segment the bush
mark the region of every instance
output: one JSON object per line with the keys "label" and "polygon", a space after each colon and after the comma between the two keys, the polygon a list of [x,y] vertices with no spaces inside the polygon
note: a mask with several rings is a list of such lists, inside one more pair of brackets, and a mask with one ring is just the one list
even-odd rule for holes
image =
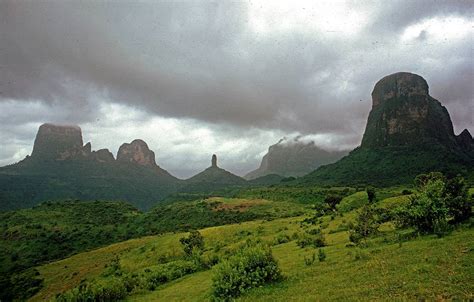
{"label": "bush", "polygon": [[310,266],[315,262],[316,258],[316,254],[313,252],[311,257],[308,257],[304,256],[304,261],[306,266]]}
{"label": "bush", "polygon": [[324,250],[320,249],[318,251],[318,258],[320,262],[321,262],[325,261],[326,257],[326,252],[325,254]]}
{"label": "bush", "polygon": [[342,196],[334,194],[330,194],[326,196],[324,201],[329,207],[332,211],[336,211],[336,206],[341,202],[342,198]]}
{"label": "bush", "polygon": [[288,234],[283,234],[281,233],[277,235],[274,240],[274,245],[276,245],[286,243],[290,241],[290,236],[286,235]]}
{"label": "bush", "polygon": [[160,285],[173,280],[180,278],[184,276],[195,272],[203,268],[201,265],[196,263],[196,261],[191,261],[180,260],[161,265],[157,268],[152,270],[148,269],[145,276],[145,287],[149,290],[153,290]]}
{"label": "bush", "polygon": [[326,245],[325,238],[322,232],[315,235],[311,235],[304,233],[304,234],[300,236],[297,240],[297,245],[301,247],[302,248],[304,248],[308,246],[318,247],[322,247]]}
{"label": "bush", "polygon": [[193,253],[193,249],[197,249],[202,250],[204,247],[204,241],[202,236],[199,231],[191,231],[189,236],[181,238],[180,241],[183,246],[183,249],[186,255],[190,256]]}
{"label": "bush", "polygon": [[419,232],[424,234],[435,233],[441,236],[451,229],[451,225],[456,224],[468,219],[472,214],[472,201],[468,196],[466,186],[463,177],[456,177],[448,180],[440,173],[421,174],[415,178],[415,182],[420,192],[411,196],[407,205],[399,208],[394,211],[398,227],[413,227]]}
{"label": "bush", "polygon": [[237,254],[222,262],[216,266],[216,272],[213,278],[213,289],[212,293],[214,301],[229,301],[232,297],[236,297],[242,294],[245,290],[263,285],[263,284],[276,281],[282,277],[276,261],[273,257],[269,247],[261,244],[257,244],[252,246],[247,246],[240,250]]}
{"label": "bush", "polygon": [[85,282],[81,284],[77,287],[65,293],[56,296],[55,301],[60,302],[68,302],[72,301],[77,302],[100,301],[116,301],[124,299],[128,295],[127,289],[121,279],[116,278],[112,278],[107,281],[102,283],[94,282]]}
{"label": "bush", "polygon": [[36,269],[32,268],[19,273],[15,273],[11,275],[0,276],[0,301],[7,301],[18,300],[22,301],[27,299],[32,296],[36,293],[42,288],[43,284],[43,279],[41,278],[39,273]]}
{"label": "bush", "polygon": [[374,188],[370,186],[369,185],[366,189],[366,191],[369,203],[372,203],[376,201],[376,197],[375,188]]}
{"label": "bush", "polygon": [[378,231],[379,223],[377,216],[377,212],[374,206],[369,204],[364,206],[359,212],[356,218],[355,224],[349,224],[349,237],[350,241],[356,244],[360,244],[362,240],[366,241],[369,236],[374,234]]}

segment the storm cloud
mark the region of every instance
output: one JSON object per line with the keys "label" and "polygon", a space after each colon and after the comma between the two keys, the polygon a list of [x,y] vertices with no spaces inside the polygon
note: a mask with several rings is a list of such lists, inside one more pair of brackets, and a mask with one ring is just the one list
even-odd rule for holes
{"label": "storm cloud", "polygon": [[0,155],[0,164],[9,164],[29,153],[37,126],[42,122],[76,123],[81,125],[85,136],[96,146],[116,150],[123,141],[143,137],[157,153],[159,164],[184,177],[207,166],[212,152],[221,152],[227,169],[241,174],[255,167],[266,148],[284,135],[305,135],[323,138],[320,142],[328,149],[352,148],[359,144],[371,104],[370,93],[376,81],[385,75],[400,71],[410,71],[421,75],[429,82],[431,95],[441,101],[449,110],[457,133],[466,128],[473,132],[473,7],[472,1],[346,1],[310,1],[192,2],[0,1],[0,138],[4,143]]}

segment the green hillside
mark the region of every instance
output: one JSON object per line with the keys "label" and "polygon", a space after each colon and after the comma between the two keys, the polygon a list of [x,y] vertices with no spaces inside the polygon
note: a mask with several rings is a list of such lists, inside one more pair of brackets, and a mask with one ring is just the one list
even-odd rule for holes
{"label": "green hillside", "polygon": [[46,162],[26,160],[17,164],[0,168],[0,211],[13,210],[22,208],[31,207],[43,201],[71,199],[90,200],[111,200],[126,201],[143,210],[148,210],[167,195],[176,192],[179,182],[176,178],[165,173],[137,165],[124,163],[91,162],[86,160],[68,161],[50,161]]}
{"label": "green hillside", "polygon": [[[472,238],[474,231],[469,225],[464,225],[442,238],[430,235],[400,240],[392,223],[386,223],[382,225],[380,234],[370,239],[366,247],[355,247],[348,241],[347,224],[354,219],[355,211],[333,218],[325,216],[318,223],[325,237],[326,246],[322,248],[327,258],[322,262],[317,260],[309,265],[307,261],[319,250],[312,247],[301,248],[297,243],[312,226],[303,223],[305,216],[272,220],[260,220],[238,224],[200,229],[205,245],[202,256],[205,261],[228,258],[248,240],[260,240],[272,246],[272,251],[284,276],[282,281],[245,292],[238,300],[245,301],[297,301],[332,300],[455,299],[467,300],[473,298],[474,290],[474,259]],[[143,278],[164,266],[174,267],[187,261],[179,240],[187,233],[176,233],[130,240],[38,267],[41,276],[44,280],[44,286],[31,301],[41,301],[52,298],[58,293],[70,290],[84,281],[110,285],[126,276],[139,276]],[[154,290],[138,289],[125,296],[127,301],[207,301],[211,298],[212,280],[216,266],[209,268],[191,268],[176,279],[160,282]],[[380,208],[398,202],[402,197],[380,202]],[[114,273],[109,272],[114,263]]]}
{"label": "green hillside", "polygon": [[358,186],[372,185],[381,186],[389,186],[407,184],[411,184],[414,177],[419,174],[434,171],[439,171],[451,175],[461,174],[472,182],[474,174],[472,167],[473,164],[472,159],[463,159],[440,145],[431,145],[433,146],[413,147],[390,147],[367,149],[369,148],[358,148],[354,150],[347,156],[343,158],[336,163],[320,167],[313,172],[297,180],[297,183],[304,185],[313,184],[334,186],[335,185]]}

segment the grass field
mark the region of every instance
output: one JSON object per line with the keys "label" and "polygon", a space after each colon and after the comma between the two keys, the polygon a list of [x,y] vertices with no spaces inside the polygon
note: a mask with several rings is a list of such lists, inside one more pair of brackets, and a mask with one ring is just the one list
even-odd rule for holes
{"label": "grass field", "polygon": [[[228,257],[249,238],[258,238],[270,244],[284,276],[281,282],[249,290],[238,301],[292,301],[345,300],[417,300],[474,299],[474,229],[468,225],[462,226],[445,237],[423,236],[403,242],[398,241],[396,232],[390,223],[383,224],[379,235],[369,240],[367,248],[351,247],[345,225],[355,217],[355,209],[343,214],[334,217],[324,216],[319,225],[325,234],[327,246],[323,248],[327,256],[324,262],[315,262],[311,265],[305,265],[305,257],[310,257],[319,250],[312,247],[300,248],[295,239],[309,226],[302,226],[301,221],[307,216],[251,221],[228,225],[205,228],[200,231],[204,238],[205,246],[203,257],[217,256],[221,259]],[[53,298],[56,294],[75,287],[83,280],[100,279],[107,266],[117,256],[124,272],[138,273],[159,263],[184,256],[179,239],[188,233],[169,233],[158,236],[150,236],[118,243],[96,250],[75,255],[69,258],[37,267],[44,280],[44,287],[30,301],[43,301]],[[188,275],[160,286],[155,291],[141,290],[132,292],[126,299],[130,301],[210,301],[213,268]],[[238,207],[238,211],[249,207],[268,206],[268,201],[251,201],[243,199],[211,199],[205,201],[228,207]],[[397,196],[380,200],[379,206],[389,208],[406,201],[407,196]],[[361,205],[362,193],[347,196],[345,201],[354,209]],[[278,238],[287,238],[286,242],[279,244]]]}

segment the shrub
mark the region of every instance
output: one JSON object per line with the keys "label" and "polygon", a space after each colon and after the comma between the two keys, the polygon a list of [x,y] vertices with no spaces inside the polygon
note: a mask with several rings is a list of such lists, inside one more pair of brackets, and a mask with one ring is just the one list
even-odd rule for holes
{"label": "shrub", "polygon": [[290,241],[290,237],[286,234],[279,234],[275,237],[274,241],[274,245],[276,245],[286,243]]}
{"label": "shrub", "polygon": [[144,287],[150,290],[153,290],[160,285],[173,280],[180,278],[184,276],[195,272],[201,269],[202,267],[194,261],[177,260],[179,261],[170,262],[166,264],[161,265],[154,269],[147,269],[145,277],[145,285]]}
{"label": "shrub", "polygon": [[85,282],[81,284],[77,287],[65,293],[56,296],[55,300],[59,302],[67,302],[72,301],[77,302],[100,301],[116,301],[124,299],[127,295],[127,289],[121,279],[116,278],[112,278],[105,282],[99,283],[94,281],[90,282]]}
{"label": "shrub", "polygon": [[415,182],[420,192],[410,197],[408,204],[399,208],[394,211],[398,227],[412,227],[421,233],[435,233],[441,236],[450,230],[450,225],[458,223],[468,219],[472,214],[472,201],[468,196],[466,186],[463,177],[456,177],[448,180],[440,173],[421,174],[415,178]]}
{"label": "shrub", "polygon": [[374,188],[370,186],[369,185],[366,189],[366,191],[369,203],[372,203],[376,201],[376,197],[375,188]]}
{"label": "shrub", "polygon": [[297,245],[301,247],[302,248],[304,248],[308,246],[318,247],[322,247],[326,245],[325,238],[322,232],[315,235],[311,235],[304,233],[304,234],[300,236],[297,240]]}
{"label": "shrub", "polygon": [[257,287],[266,283],[277,281],[282,277],[276,261],[273,257],[270,247],[260,244],[255,245],[244,247],[235,255],[217,265],[215,274],[213,278],[213,300],[220,301],[228,301],[233,297],[237,297],[249,288]]}
{"label": "shrub", "polygon": [[325,261],[326,257],[326,254],[323,249],[319,249],[318,252],[318,258],[320,262],[321,262]]}
{"label": "shrub", "polygon": [[342,200],[342,196],[334,194],[331,194],[326,196],[324,201],[329,207],[332,211],[336,211],[336,207],[341,201]]}
{"label": "shrub", "polygon": [[43,284],[43,280],[40,276],[39,272],[36,269],[32,268],[27,270],[17,273],[11,275],[7,275],[0,276],[0,301],[14,301],[18,300],[21,301],[26,300],[37,292],[42,288]]}
{"label": "shrub", "polygon": [[202,250],[204,247],[204,241],[202,236],[199,231],[191,231],[188,237],[184,237],[180,239],[180,243],[183,245],[183,249],[186,255],[190,256],[193,252],[193,249],[197,249]]}
{"label": "shrub", "polygon": [[304,256],[304,261],[306,266],[310,266],[315,262],[316,258],[316,254],[313,252],[311,257],[308,257]]}
{"label": "shrub", "polygon": [[373,205],[365,205],[359,212],[357,216],[354,224],[349,224],[349,237],[350,241],[356,244],[360,244],[362,240],[366,241],[369,236],[375,234],[378,230],[379,224],[375,209]]}

